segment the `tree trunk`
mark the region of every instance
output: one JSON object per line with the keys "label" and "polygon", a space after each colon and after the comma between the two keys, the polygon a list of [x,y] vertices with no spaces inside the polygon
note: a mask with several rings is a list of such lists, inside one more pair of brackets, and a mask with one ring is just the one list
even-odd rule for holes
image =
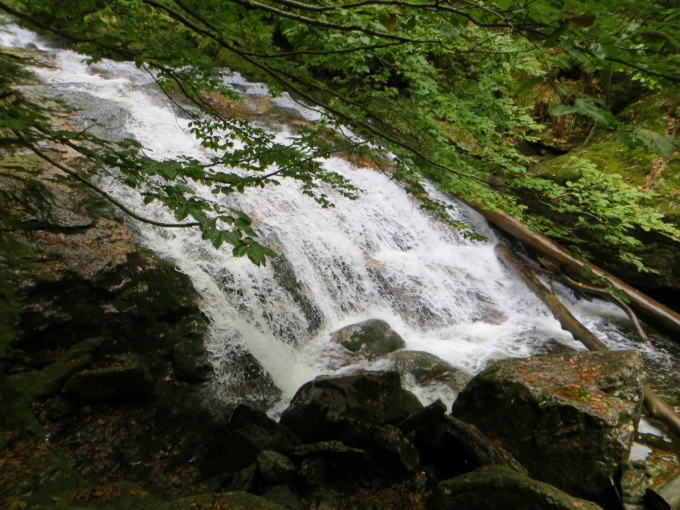
{"label": "tree trunk", "polygon": [[[590,350],[606,350],[604,343],[581,323],[571,313],[559,300],[555,294],[545,287],[539,279],[505,246],[497,245],[496,251],[500,258],[523,279],[528,286],[538,297],[544,301],[564,330],[569,331],[575,339],[579,340]],[[676,435],[680,436],[680,416],[649,387],[644,386],[644,402],[648,412],[652,416],[663,420]]]}
{"label": "tree trunk", "polygon": [[582,267],[587,267],[597,276],[605,277],[616,288],[630,295],[632,308],[650,324],[666,332],[675,334],[672,338],[679,339],[680,327],[680,314],[670,309],[598,267],[575,257],[563,247],[542,235],[531,231],[519,221],[500,211],[491,211],[478,207],[472,207],[488,221],[523,243],[532,250],[552,259],[557,262],[565,273],[577,278],[582,278]]}

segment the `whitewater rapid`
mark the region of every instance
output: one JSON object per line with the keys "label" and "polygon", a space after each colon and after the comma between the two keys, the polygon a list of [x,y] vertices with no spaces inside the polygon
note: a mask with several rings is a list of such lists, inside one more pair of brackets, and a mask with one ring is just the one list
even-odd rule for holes
{"label": "whitewater rapid", "polygon": [[[227,398],[235,373],[229,358],[242,349],[253,355],[282,392],[282,406],[302,383],[316,376],[360,367],[383,368],[389,365],[385,360],[348,362],[338,347],[329,342],[330,334],[340,327],[369,318],[384,319],[406,340],[407,349],[430,352],[472,376],[492,360],[505,357],[525,357],[563,345],[582,350],[523,283],[498,262],[493,246],[500,241],[479,216],[456,203],[453,215],[473,226],[488,241],[471,241],[429,215],[386,174],[354,165],[336,156],[324,160],[324,166],[345,176],[362,191],[359,201],[349,200],[325,189],[336,207],[323,210],[291,180],[283,180],[280,186],[246,191],[243,195],[216,198],[206,189],[196,188],[202,196],[242,209],[252,217],[264,242],[280,253],[279,259],[257,268],[245,258],[234,258],[228,245],[216,250],[193,229],[163,229],[128,219],[140,243],[171,261],[190,277],[201,298],[200,306],[211,322],[206,344],[215,368],[214,392]],[[39,66],[33,70],[49,90],[88,95],[100,103],[105,111],[117,111],[115,125],[103,126],[97,112],[78,111],[82,124],[136,138],[155,159],[167,159],[181,154],[207,161],[209,156],[188,130],[189,118],[156,89],[151,74],[128,63],[101,62],[88,67],[83,56],[70,51],[51,49],[32,34],[15,27],[0,34],[0,44],[22,47],[33,45],[44,52],[52,67]],[[614,349],[641,347],[627,338],[624,313],[610,303],[580,300],[560,289],[572,312]],[[104,173],[97,178],[100,185],[146,217],[172,221],[172,216],[159,205],[143,207],[140,195]],[[410,386],[425,403],[440,398],[450,404],[456,393],[446,385]],[[265,86],[248,83],[240,75],[225,73],[225,80],[250,99],[267,96]],[[286,95],[270,103],[308,121],[317,119],[319,113],[301,106]],[[285,127],[276,131],[277,141],[287,141],[293,133]]]}

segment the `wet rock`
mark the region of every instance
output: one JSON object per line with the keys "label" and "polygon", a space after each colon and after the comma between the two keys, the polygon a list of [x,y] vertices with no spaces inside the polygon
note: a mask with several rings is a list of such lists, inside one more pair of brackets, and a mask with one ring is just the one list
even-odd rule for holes
{"label": "wet rock", "polygon": [[487,465],[499,465],[526,474],[527,470],[507,451],[487,437],[474,426],[450,416],[441,416],[437,421],[416,431],[416,444],[424,456],[424,463],[431,464],[436,467],[441,478],[453,477]]}
{"label": "wet rock", "polygon": [[213,438],[206,446],[206,450],[200,460],[200,469],[204,477],[208,478],[227,473],[234,473],[256,463],[261,452],[270,450],[277,451],[288,451],[297,444],[297,440],[264,413],[259,410],[246,405],[240,405],[233,412],[231,418],[219,436]]}
{"label": "wet rock", "polygon": [[312,488],[321,486],[329,480],[335,481],[356,478],[367,471],[371,461],[371,454],[365,450],[349,446],[337,440],[303,444],[296,447],[290,452],[291,456],[299,466],[297,479],[303,487]]}
{"label": "wet rock", "polygon": [[258,471],[264,481],[269,484],[277,484],[286,483],[291,480],[295,472],[295,466],[289,458],[278,452],[270,450],[264,450],[257,456],[257,465]]}
{"label": "wet rock", "polygon": [[253,463],[243,469],[239,470],[232,476],[231,481],[226,490],[235,491],[240,491],[253,492],[256,484],[257,469],[257,465]]}
{"label": "wet rock", "polygon": [[393,368],[402,374],[402,378],[411,378],[418,386],[424,386],[437,383],[446,385],[454,391],[459,392],[472,377],[465,372],[452,366],[452,365],[435,355],[422,351],[416,351],[402,350],[389,355],[388,358],[392,363]]}
{"label": "wet rock", "polygon": [[55,362],[49,365],[41,370],[39,376],[41,380],[41,388],[38,393],[38,396],[45,397],[57,395],[61,389],[65,381],[81,370],[87,367],[93,360],[93,354],[96,349],[100,347],[104,340],[101,338],[95,338],[82,341],[72,347],[61,357]]}
{"label": "wet rock", "polygon": [[332,412],[327,418],[329,428],[332,432],[334,437],[338,437],[345,444],[368,451],[371,456],[371,469],[377,469],[383,472],[398,473],[413,473],[419,468],[419,457],[418,452],[411,442],[409,442],[399,429],[390,425],[378,425],[346,417]]}
{"label": "wet rock", "polygon": [[645,493],[645,502],[648,508],[652,510],[675,510],[680,508],[680,473],[677,473],[648,488]]}
{"label": "wet rock", "polygon": [[330,341],[339,344],[349,351],[359,355],[368,359],[375,359],[405,347],[405,343],[401,336],[392,329],[387,322],[377,319],[372,319],[344,327],[332,333]]}
{"label": "wet rock", "polygon": [[289,406],[282,414],[280,423],[305,442],[311,442],[335,439],[330,436],[326,420],[328,414],[332,412],[350,418],[376,424],[382,424],[399,421],[423,406],[412,393],[402,389],[398,372],[367,372],[361,371],[353,374],[329,377],[321,376],[303,385],[294,396]]}
{"label": "wet rock", "polygon": [[0,157],[0,210],[7,211],[11,214],[3,214],[0,218],[0,229],[24,229],[28,230],[43,229],[78,229],[90,226],[93,220],[83,211],[83,207],[75,200],[76,193],[60,179],[55,176],[51,178],[39,177],[35,174],[45,167],[45,163],[35,155],[11,156]]}
{"label": "wet rock", "polygon": [[154,386],[154,382],[148,370],[138,357],[132,356],[119,356],[111,359],[107,365],[101,368],[86,370],[75,375],[66,381],[62,389],[62,394],[69,399],[82,402],[120,401],[144,398],[152,393]]}
{"label": "wet rock", "polygon": [[281,398],[281,391],[274,382],[271,376],[254,356],[240,345],[234,345],[229,352],[222,355],[214,369],[214,375],[216,382],[214,386],[215,390],[223,401],[252,406],[262,410],[268,409]]}
{"label": "wet rock", "polygon": [[[654,441],[654,445],[637,443],[633,446],[643,450],[644,454],[636,456],[631,454],[630,462],[625,466],[621,484],[621,489],[624,502],[628,505],[644,508],[645,502],[645,493],[647,489],[664,480],[680,473],[680,453],[676,452],[671,444],[662,441]],[[649,439],[651,435],[644,435],[642,439]],[[651,436],[657,439],[662,439],[657,436]]]}
{"label": "wet rock", "polygon": [[633,351],[614,352],[579,352],[570,356],[539,356],[532,358],[502,360],[493,364],[473,379],[454,402],[452,415],[475,426],[514,455],[528,470],[532,477],[549,483],[576,496],[603,502],[613,497],[611,480],[620,481],[623,463],[630,451],[642,404],[643,370],[640,354]]}
{"label": "wet rock", "polygon": [[429,508],[433,510],[448,510],[452,509],[481,510],[497,509],[510,510],[573,510],[577,508],[584,510],[597,510],[602,508],[594,503],[573,497],[548,484],[532,479],[525,475],[506,467],[494,465],[484,467],[456,478],[440,482],[432,498]]}
{"label": "wet rock", "polygon": [[173,352],[173,361],[177,376],[182,380],[193,382],[203,382],[209,380],[214,372],[211,364],[208,359],[202,340],[200,339],[185,339],[174,347]]}
{"label": "wet rock", "polygon": [[[294,267],[283,253],[278,253],[280,255],[270,261],[275,280],[290,296],[306,320],[307,322],[307,331],[310,337],[317,333],[323,322],[323,314],[319,308],[311,300],[302,284],[296,276]],[[280,332],[289,344],[295,345],[299,339],[297,339],[295,333],[291,332]],[[277,238],[275,242],[279,242]]]}

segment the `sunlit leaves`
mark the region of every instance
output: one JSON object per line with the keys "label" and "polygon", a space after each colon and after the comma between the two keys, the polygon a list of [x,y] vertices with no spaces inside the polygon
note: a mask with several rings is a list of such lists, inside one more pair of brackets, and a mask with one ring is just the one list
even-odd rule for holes
{"label": "sunlit leaves", "polygon": [[[629,125],[612,110],[604,78],[625,76],[650,89],[675,88],[680,81],[680,43],[675,32],[680,10],[657,0],[638,1],[633,10],[628,0],[560,0],[473,2],[301,2],[294,3],[197,0],[125,0],[98,2],[13,1],[28,15],[23,21],[35,28],[57,32],[92,58],[130,59],[149,71],[183,114],[191,117],[190,130],[206,151],[201,160],[185,156],[161,162],[133,143],[111,144],[84,134],[46,133],[79,152],[92,166],[119,169],[118,179],[141,190],[149,201],[163,201],[179,219],[192,217],[200,223],[203,236],[217,246],[228,243],[236,256],[246,256],[259,265],[270,253],[256,243],[253,227],[238,214],[202,199],[199,188],[225,198],[290,179],[323,207],[331,207],[338,195],[355,199],[359,192],[346,178],[325,169],[323,159],[341,151],[379,160],[390,153],[395,161],[394,177],[437,216],[446,217],[446,209],[428,197],[421,180],[427,176],[443,189],[468,201],[514,214],[562,240],[591,223],[599,241],[617,250],[622,260],[631,260],[634,228],[651,229],[672,237],[676,234],[645,208],[635,221],[630,209],[645,202],[646,197],[578,162],[581,178],[554,184],[531,174],[532,159],[518,151],[520,144],[538,141],[542,129],[523,99],[542,87],[560,98],[550,117],[613,132],[627,145],[640,144],[668,159],[677,147],[667,134]],[[253,122],[227,116],[216,103],[239,100],[238,90],[225,84],[220,66],[232,66],[267,83],[272,95],[288,91],[295,99],[326,111],[323,121],[296,126],[285,140]],[[8,110],[0,126],[24,131],[39,123],[25,112],[13,117]],[[522,199],[542,200],[553,210],[540,219],[527,216]],[[550,222],[554,214],[575,219],[572,226]],[[575,87],[566,76],[584,76]]]}

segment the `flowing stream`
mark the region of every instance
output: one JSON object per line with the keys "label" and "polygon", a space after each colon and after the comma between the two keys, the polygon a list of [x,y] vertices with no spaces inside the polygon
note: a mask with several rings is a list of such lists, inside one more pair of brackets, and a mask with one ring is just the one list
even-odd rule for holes
{"label": "flowing stream", "polygon": [[[432,353],[470,377],[494,359],[557,351],[562,346],[582,349],[520,280],[501,265],[493,252],[498,237],[476,214],[457,204],[454,214],[489,239],[485,242],[467,240],[445,225],[433,220],[387,175],[368,168],[359,168],[340,158],[328,158],[324,165],[342,174],[363,190],[359,201],[351,201],[327,191],[336,208],[323,209],[302,193],[297,183],[283,180],[282,185],[227,198],[229,204],[252,215],[265,243],[281,254],[265,267],[256,267],[244,258],[234,258],[228,246],[216,250],[193,229],[163,229],[130,220],[140,243],[174,262],[179,270],[189,275],[201,297],[201,307],[212,323],[206,342],[215,370],[214,393],[224,399],[257,400],[268,388],[251,382],[254,358],[282,393],[271,408],[274,413],[284,405],[302,383],[319,375],[357,368],[387,368],[389,360],[355,360],[329,341],[331,332],[343,326],[369,318],[384,319],[406,340],[407,349]],[[68,101],[79,111],[72,122],[106,136],[132,136],[145,145],[157,159],[183,154],[206,159],[205,151],[187,129],[189,118],[156,89],[151,75],[129,63],[103,62],[87,67],[82,56],[70,51],[54,50],[30,33],[15,27],[0,34],[0,45],[38,48],[51,65],[34,68],[44,85],[29,88]],[[597,300],[577,300],[565,289],[558,289],[576,316],[595,331],[611,349],[640,348],[656,372],[665,374],[665,386],[678,386],[677,350],[669,340],[654,334],[659,351],[638,345],[632,337],[625,314],[613,305]],[[292,135],[282,118],[314,120],[319,114],[296,104],[289,96],[269,100],[262,85],[248,83],[236,74],[226,74],[224,79],[247,98],[242,107],[279,120],[267,123],[281,141]],[[173,220],[161,206],[142,207],[139,195],[103,174],[98,183],[145,215],[159,220]],[[440,397],[449,405],[457,390],[446,383],[419,385],[407,377],[405,382],[426,403]],[[215,200],[207,190],[198,192]]]}

